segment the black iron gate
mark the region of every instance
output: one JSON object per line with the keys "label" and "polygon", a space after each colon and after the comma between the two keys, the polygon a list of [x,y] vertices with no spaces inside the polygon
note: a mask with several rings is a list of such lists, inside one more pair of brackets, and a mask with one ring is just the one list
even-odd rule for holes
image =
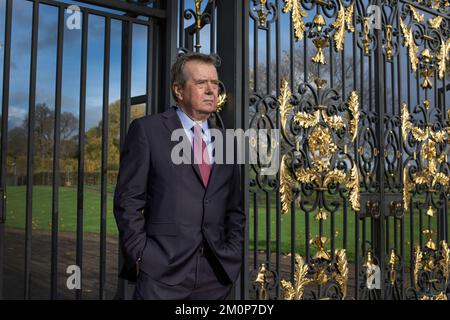
{"label": "black iron gate", "polygon": [[[280,132],[281,139],[269,144],[281,150],[280,170],[274,175],[265,175],[262,163],[242,165],[243,196],[248,220],[242,272],[234,292],[234,298],[271,299],[425,299],[449,297],[448,204],[449,173],[448,150],[449,2],[444,0],[411,2],[404,0],[232,0],[99,1],[4,0],[0,9],[0,24],[5,27],[1,56],[3,68],[0,195],[0,285],[4,298],[69,298],[67,265],[82,266],[82,289],[74,290],[76,298],[129,298],[128,283],[117,281],[117,268],[121,261],[109,202],[119,160],[113,151],[119,148],[131,118],[162,111],[170,105],[168,71],[178,49],[218,54],[222,62],[218,72],[226,93],[218,118],[226,128],[261,129]],[[46,78],[40,82],[41,59],[54,51],[53,105],[49,106],[38,98]],[[64,70],[77,74],[78,83],[75,120],[65,111]],[[22,17],[13,11],[20,2],[28,4],[29,32],[23,43],[16,44],[15,20]],[[92,115],[89,78],[101,73],[99,95],[101,111],[97,124],[87,123]],[[69,49],[76,38],[64,26],[74,12],[65,9],[78,3],[82,16],[77,48]],[[55,7],[53,28],[55,35],[51,51],[40,53],[51,40],[38,27],[50,17],[41,13],[49,6]],[[26,76],[17,71],[15,52],[25,51],[24,42],[29,42]],[[22,85],[28,110],[21,113],[17,108],[18,95],[14,87]],[[63,58],[77,51],[77,73]],[[77,123],[75,133],[64,134],[71,121]],[[248,140],[248,147],[260,146],[260,140]],[[14,122],[17,114],[25,114],[21,125]],[[120,63],[114,63],[114,52],[120,52]],[[99,44],[90,43],[101,33]],[[134,80],[138,73],[146,75],[143,79]],[[90,63],[91,55],[102,58]],[[50,138],[37,140],[46,133]],[[141,90],[134,88],[144,82]]]}
{"label": "black iron gate", "polygon": [[[118,166],[118,153],[128,125],[133,118],[163,110],[170,104],[169,77],[170,64],[176,53],[176,30],[171,26],[177,12],[171,1],[54,1],[50,0],[20,1],[1,1],[2,66],[1,159],[0,184],[1,188],[0,213],[0,299],[56,299],[60,298],[109,299],[127,296],[126,283],[118,281],[117,272],[120,260],[111,202]],[[25,115],[17,120],[17,112]],[[53,92],[46,97],[41,92]]]}

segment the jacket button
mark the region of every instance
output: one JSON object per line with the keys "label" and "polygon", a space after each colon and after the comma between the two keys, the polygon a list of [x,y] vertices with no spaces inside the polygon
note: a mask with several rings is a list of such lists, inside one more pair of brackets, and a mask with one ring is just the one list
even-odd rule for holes
{"label": "jacket button", "polygon": [[207,205],[211,202],[209,201],[211,200],[205,199],[204,203]]}

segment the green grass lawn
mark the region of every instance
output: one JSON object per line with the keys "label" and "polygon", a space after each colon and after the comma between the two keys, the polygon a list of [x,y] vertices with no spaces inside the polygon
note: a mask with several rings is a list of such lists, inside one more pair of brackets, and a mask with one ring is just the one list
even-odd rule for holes
{"label": "green grass lawn", "polygon": [[[33,230],[51,230],[52,212],[52,186],[33,186],[33,199],[32,203],[33,211]],[[59,187],[59,211],[58,213],[59,231],[66,232],[75,232],[77,221],[77,189],[75,185],[74,187]],[[7,188],[7,215],[6,226],[12,228],[25,228],[26,214],[26,186],[12,186]],[[100,233],[100,188],[97,186],[92,186],[86,185],[84,193],[83,231],[89,233]],[[118,232],[113,214],[113,203],[112,194],[107,195],[107,235],[116,235]]]}
{"label": "green grass lawn", "polygon": [[[258,196],[258,221],[257,226],[258,240],[257,242],[258,250],[266,251],[267,245],[267,224],[266,220],[267,212],[264,202]],[[305,246],[306,240],[305,233],[305,213],[297,209],[295,216],[295,252],[305,255]],[[291,253],[291,213],[281,215],[280,222],[280,247],[281,253],[286,254]],[[354,261],[355,249],[355,213],[348,209],[346,226],[347,234],[347,256],[350,261]],[[335,250],[344,247],[343,241],[344,237],[344,216],[341,208],[334,215]],[[406,261],[409,262],[411,246],[410,231],[410,215],[408,212],[404,218],[404,246]],[[270,214],[270,251],[276,252],[276,208],[271,205]],[[249,220],[250,248],[252,251],[255,247],[255,238],[254,233],[255,221],[253,203],[251,203]],[[318,235],[320,230],[319,223],[314,217],[315,212],[309,215],[309,238],[311,239]],[[413,217],[413,224],[414,246],[418,244],[420,235],[419,229],[420,213],[416,210]],[[322,222],[322,235],[330,239],[331,237],[331,215],[329,214],[328,219]],[[394,233],[395,235],[394,217],[389,218],[389,249],[394,248]],[[371,241],[371,224],[370,219],[366,219],[365,236],[365,241]],[[363,222],[359,220],[359,235],[358,244],[359,255],[361,255],[361,248],[363,236]],[[400,248],[401,244],[400,231],[401,221],[397,219],[397,242],[398,250],[397,254],[400,254]],[[432,229],[437,232],[437,221],[436,216],[431,220]],[[423,229],[428,229],[428,217],[423,215]],[[316,247],[310,247],[310,254],[316,253]],[[330,248],[330,240],[325,247],[328,251]],[[424,245],[427,239],[423,237]],[[436,244],[436,235],[433,238]]]}
{"label": "green grass lawn", "polygon": [[[51,224],[52,190],[51,186],[34,186],[33,191],[33,230],[51,230]],[[77,190],[75,185],[74,187],[59,187],[59,232],[75,232],[77,219],[76,211],[77,205]],[[7,188],[7,216],[6,227],[24,229],[25,227],[26,186],[13,186]],[[83,231],[87,233],[100,233],[100,187],[86,185],[84,195]],[[285,254],[291,252],[291,214],[281,215],[280,224],[281,252]],[[258,198],[258,250],[265,251],[267,242],[265,202]],[[298,211],[295,217],[295,248],[297,253],[304,254],[305,250],[305,213]],[[349,210],[347,214],[347,253],[350,261],[354,260],[355,244],[355,213]],[[107,235],[114,236],[118,233],[113,213],[112,193],[114,189],[114,185],[109,185],[107,201]],[[341,210],[335,214],[335,249],[343,248],[344,223],[343,214]],[[276,249],[276,212],[275,207],[271,207],[270,214],[270,246],[273,253]],[[410,217],[408,213],[405,217],[405,250],[407,261],[409,260],[410,242]],[[314,214],[309,214],[310,239],[319,234],[319,223],[314,218]],[[249,224],[250,228],[250,249],[254,250],[254,212],[252,204],[250,210]],[[416,245],[419,241],[419,214],[414,212],[414,241]],[[330,238],[331,230],[330,231],[331,218],[329,214],[328,219],[323,222],[323,236]],[[389,231],[391,247],[393,247],[394,231],[393,219],[390,219]],[[366,239],[370,241],[370,222],[367,218],[366,227]],[[397,227],[398,243],[400,243],[400,222]],[[362,240],[362,222],[359,223],[360,237],[360,244]],[[433,227],[436,231],[436,218],[433,218]],[[428,226],[427,219],[424,218],[424,229]],[[311,248],[311,254],[315,254],[315,249]],[[327,243],[326,249],[330,249],[330,243]]]}

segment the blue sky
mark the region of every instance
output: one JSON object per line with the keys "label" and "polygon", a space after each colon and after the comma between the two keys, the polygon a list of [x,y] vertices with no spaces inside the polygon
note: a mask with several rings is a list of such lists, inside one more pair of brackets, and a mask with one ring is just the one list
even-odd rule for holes
{"label": "blue sky", "polygon": [[[25,0],[13,0],[12,48],[10,95],[9,126],[13,127],[20,124],[28,111],[29,77],[31,38],[32,2]],[[37,103],[45,103],[54,109],[56,61],[57,27],[57,8],[45,5],[40,5],[40,14],[39,41],[37,76]],[[104,19],[90,14],[89,23],[89,33],[87,74],[86,127],[89,128],[97,124],[101,118],[102,108],[103,69]],[[64,28],[64,43],[62,97],[62,112],[70,112],[78,116],[79,111],[81,30]],[[145,27],[135,24],[133,31],[132,96],[145,94],[146,78],[145,80],[147,40],[147,31]],[[112,20],[111,38],[110,103],[120,98],[121,33],[121,23],[117,20]],[[280,13],[281,38],[280,39],[281,51],[289,51],[290,22],[289,14]],[[259,42],[258,55],[259,62],[265,62],[267,53],[266,44],[267,31],[257,29]],[[4,22],[5,0],[0,0],[0,62],[3,62]],[[201,52],[209,52],[210,44],[210,27],[206,26],[201,32]],[[250,48],[250,68],[253,68],[253,36],[254,28],[251,22],[249,29]],[[270,49],[272,61],[275,59],[275,24],[272,24],[271,31],[272,44]],[[346,44],[346,56],[352,56],[352,36],[348,33]],[[194,8],[194,0],[185,0],[185,8]],[[404,57],[401,68],[404,81],[406,77],[406,67]],[[303,41],[294,43],[295,48],[303,48]],[[185,27],[194,23],[194,19],[185,20]],[[406,86],[403,80],[402,93],[406,98]],[[308,12],[307,22],[313,18],[313,12]],[[415,77],[411,77],[412,88],[415,88]],[[289,58],[293,59],[304,59],[302,55]],[[2,74],[3,63],[0,63],[0,74]],[[64,2],[80,4],[74,1],[68,0]],[[204,1],[202,10],[208,2]],[[93,7],[83,3],[82,6]],[[391,68],[388,64],[388,75]],[[401,55],[406,58],[405,53]]]}
{"label": "blue sky", "polygon": [[[28,111],[28,105],[30,66],[32,6],[32,2],[25,0],[14,0],[13,4],[10,93],[9,126],[13,127],[20,124]],[[40,11],[36,99],[37,103],[45,103],[54,110],[56,68],[57,26],[58,8],[41,4]],[[101,118],[103,84],[104,28],[105,18],[93,15],[89,15],[87,79],[86,122],[86,128],[96,125]],[[62,99],[62,112],[69,112],[79,116],[79,105],[81,50],[81,30],[64,28]],[[147,32],[145,27],[140,25],[134,25],[133,36],[132,96],[145,94],[145,88],[146,52]],[[111,20],[111,36],[110,103],[120,98],[121,32],[121,23],[117,20]],[[0,0],[0,43],[4,43],[4,18],[5,0]],[[3,50],[1,50],[1,57],[3,61]],[[70,15],[66,13],[66,19]],[[66,1],[71,3],[75,1]]]}

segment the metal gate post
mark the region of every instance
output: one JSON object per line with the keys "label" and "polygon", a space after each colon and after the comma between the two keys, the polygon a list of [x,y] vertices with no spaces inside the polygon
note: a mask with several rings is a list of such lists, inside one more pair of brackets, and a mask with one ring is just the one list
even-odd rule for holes
{"label": "metal gate post", "polygon": [[[240,128],[244,130],[248,129],[248,81],[249,77],[248,64],[248,21],[249,17],[248,14],[249,6],[248,1],[235,0],[217,1],[217,54],[221,57],[222,63],[219,69],[219,78],[225,84],[227,93],[227,103],[221,114],[225,128]],[[248,299],[248,275],[249,271],[248,260],[248,218],[246,225],[246,233],[243,258],[244,260],[241,271],[241,274],[236,284],[233,298],[238,299]],[[241,164],[241,186],[244,208],[247,215],[248,211],[248,164]]]}

